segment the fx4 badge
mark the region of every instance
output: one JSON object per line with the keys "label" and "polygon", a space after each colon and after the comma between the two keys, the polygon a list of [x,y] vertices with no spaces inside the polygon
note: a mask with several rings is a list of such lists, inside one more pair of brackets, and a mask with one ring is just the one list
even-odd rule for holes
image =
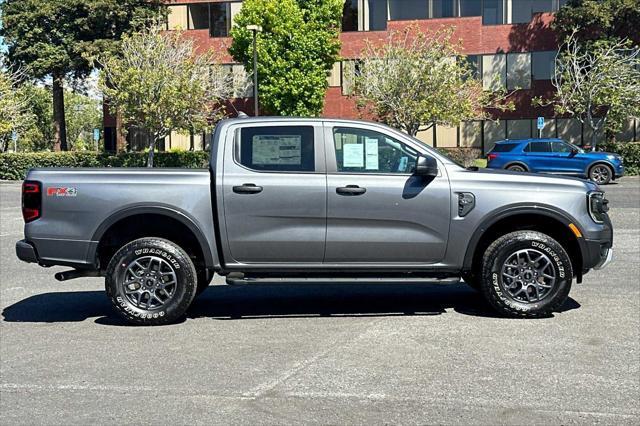
{"label": "fx4 badge", "polygon": [[77,188],[73,187],[51,187],[47,188],[47,196],[60,197],[73,197],[77,196]]}

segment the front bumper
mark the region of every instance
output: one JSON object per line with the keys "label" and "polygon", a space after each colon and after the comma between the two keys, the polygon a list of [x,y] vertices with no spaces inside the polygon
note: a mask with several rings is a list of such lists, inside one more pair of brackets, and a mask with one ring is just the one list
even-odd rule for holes
{"label": "front bumper", "polygon": [[610,263],[613,258],[613,250],[612,248],[608,248],[607,250],[606,248],[606,256],[601,258],[601,261],[592,269],[598,270],[603,269]]}
{"label": "front bumper", "polygon": [[25,240],[21,240],[16,243],[16,254],[19,259],[25,262],[30,263],[39,263],[39,261],[35,247],[30,243]]}

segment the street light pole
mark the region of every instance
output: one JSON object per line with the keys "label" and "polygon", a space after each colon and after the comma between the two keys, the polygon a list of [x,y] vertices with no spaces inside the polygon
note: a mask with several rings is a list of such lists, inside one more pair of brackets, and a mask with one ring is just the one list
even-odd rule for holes
{"label": "street light pole", "polygon": [[254,116],[259,116],[258,97],[258,90],[257,67],[257,33],[262,31],[262,27],[259,25],[248,25],[246,28],[252,32],[253,36],[253,84],[254,106]]}

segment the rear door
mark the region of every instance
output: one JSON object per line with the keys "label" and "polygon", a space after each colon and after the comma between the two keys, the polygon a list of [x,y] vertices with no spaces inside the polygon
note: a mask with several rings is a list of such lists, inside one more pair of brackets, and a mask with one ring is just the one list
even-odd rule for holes
{"label": "rear door", "polygon": [[541,172],[552,172],[556,171],[554,163],[554,155],[551,149],[550,141],[535,141],[530,143],[525,149],[525,154],[530,171]]}
{"label": "rear door", "polygon": [[236,263],[322,263],[324,254],[326,227],[326,181],[322,126],[321,122],[285,122],[269,121],[261,123],[231,126],[226,137],[223,171],[223,202],[227,249]]}
{"label": "rear door", "polygon": [[419,177],[412,174],[420,148],[397,135],[383,132],[376,126],[325,122],[325,138],[327,150],[327,185],[328,189],[327,236],[325,263],[337,263],[389,265],[436,263],[444,258],[450,223],[450,189],[446,172],[440,166],[440,175],[434,178]]}

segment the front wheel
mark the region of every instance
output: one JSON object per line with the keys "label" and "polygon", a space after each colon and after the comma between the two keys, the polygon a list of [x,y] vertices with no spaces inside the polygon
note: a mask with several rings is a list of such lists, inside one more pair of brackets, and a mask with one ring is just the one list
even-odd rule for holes
{"label": "front wheel", "polygon": [[600,185],[606,185],[611,181],[613,173],[611,168],[606,165],[602,164],[596,164],[590,168],[589,173],[589,178],[594,182]]}
{"label": "front wheel", "polygon": [[113,257],[108,265],[105,282],[106,291],[117,313],[129,323],[139,325],[161,325],[174,322],[183,316],[193,300],[197,289],[197,273],[193,263],[185,251],[170,241],[158,238],[143,238],[131,242],[122,247]]}
{"label": "front wheel", "polygon": [[489,303],[501,314],[514,317],[538,317],[548,315],[560,308],[566,302],[571,286],[573,273],[570,259],[566,251],[557,241],[545,234],[533,231],[516,231],[500,237],[490,245],[483,256],[481,285],[483,294]]}

